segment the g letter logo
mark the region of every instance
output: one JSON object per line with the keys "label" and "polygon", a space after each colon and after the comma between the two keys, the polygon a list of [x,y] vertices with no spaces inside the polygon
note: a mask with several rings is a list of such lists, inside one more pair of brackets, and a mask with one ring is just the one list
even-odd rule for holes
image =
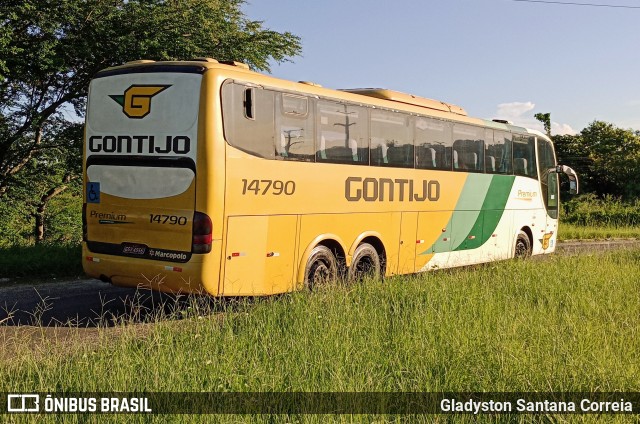
{"label": "g letter logo", "polygon": [[151,103],[151,98],[170,87],[172,85],[133,85],[126,89],[123,95],[109,95],[113,100],[122,106],[123,113],[128,117],[134,119],[141,119],[145,117],[150,113]]}

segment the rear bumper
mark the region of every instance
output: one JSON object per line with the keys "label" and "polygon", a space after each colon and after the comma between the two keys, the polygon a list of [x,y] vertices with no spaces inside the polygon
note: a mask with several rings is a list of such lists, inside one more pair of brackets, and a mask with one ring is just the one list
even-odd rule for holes
{"label": "rear bumper", "polygon": [[83,255],[82,260],[84,272],[90,277],[110,282],[117,286],[148,288],[154,290],[175,294],[186,293],[219,295],[218,273],[211,269],[214,261],[211,254],[207,255],[200,255],[194,254],[188,263],[179,263],[132,258],[91,252],[87,247],[86,243],[83,243]]}

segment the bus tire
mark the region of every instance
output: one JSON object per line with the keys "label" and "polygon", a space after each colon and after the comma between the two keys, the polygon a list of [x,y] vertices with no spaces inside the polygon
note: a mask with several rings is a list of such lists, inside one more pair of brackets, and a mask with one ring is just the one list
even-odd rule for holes
{"label": "bus tire", "polygon": [[327,247],[323,245],[318,245],[312,250],[307,262],[305,269],[305,286],[310,290],[314,290],[315,288],[336,280],[338,275],[338,262],[333,252]]}
{"label": "bus tire", "polygon": [[523,230],[519,231],[516,241],[514,257],[517,259],[525,259],[531,256],[532,250],[531,241],[528,236]]}
{"label": "bus tire", "polygon": [[351,264],[348,271],[348,280],[351,282],[359,281],[365,278],[379,279],[381,275],[381,262],[379,254],[371,244],[365,243],[361,243],[356,249],[353,256]]}

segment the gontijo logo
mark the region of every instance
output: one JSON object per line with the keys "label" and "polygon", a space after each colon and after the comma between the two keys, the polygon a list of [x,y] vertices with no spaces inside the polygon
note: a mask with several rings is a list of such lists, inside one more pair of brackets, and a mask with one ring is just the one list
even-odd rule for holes
{"label": "gontijo logo", "polygon": [[132,85],[125,90],[123,95],[109,95],[109,97],[122,106],[123,113],[128,117],[134,119],[141,119],[145,117],[150,113],[151,103],[151,98],[170,87],[172,85]]}

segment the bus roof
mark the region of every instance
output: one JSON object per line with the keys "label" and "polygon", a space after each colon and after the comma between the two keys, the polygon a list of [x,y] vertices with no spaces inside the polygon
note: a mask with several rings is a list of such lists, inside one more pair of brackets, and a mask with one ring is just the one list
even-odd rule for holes
{"label": "bus roof", "polygon": [[[480,125],[513,132],[522,132],[544,137],[547,137],[538,131],[525,128],[503,121],[494,121],[470,117],[464,108],[453,104],[383,88],[358,88],[354,89],[340,89],[336,91],[355,95],[366,96],[384,101],[398,103],[406,105],[454,115],[450,118],[460,117],[462,121],[468,121]],[[186,61],[165,61],[139,60],[128,62],[122,65],[108,68],[98,72],[95,77],[99,77],[128,72],[138,72],[142,69],[147,72],[152,72],[160,68],[164,71],[180,68],[182,71],[202,73],[208,69],[232,69],[237,72],[259,75],[269,78],[273,77],[255,72],[246,64],[234,61],[220,61],[210,58],[201,57]],[[320,85],[306,81],[286,81],[286,83],[307,85],[309,90],[313,92],[317,90],[325,92],[333,91],[332,89],[324,88]]]}
{"label": "bus roof", "polygon": [[448,112],[463,116],[467,116],[466,111],[461,107],[448,103],[437,100],[426,98],[387,89],[379,88],[361,88],[359,89],[344,89],[340,91],[350,92],[348,93],[358,94],[381,99],[423,107],[425,108]]}

